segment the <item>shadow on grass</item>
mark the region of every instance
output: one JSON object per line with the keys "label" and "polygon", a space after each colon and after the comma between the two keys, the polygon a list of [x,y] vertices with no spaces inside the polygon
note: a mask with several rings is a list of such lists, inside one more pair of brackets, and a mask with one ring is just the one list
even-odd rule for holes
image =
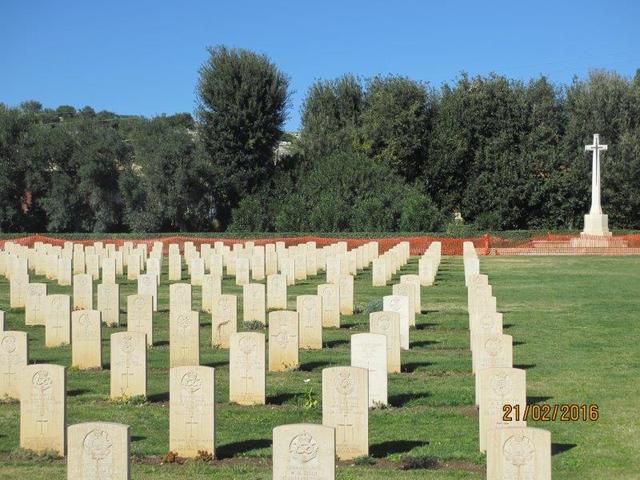
{"label": "shadow on grass", "polygon": [[534,364],[516,364],[518,365],[513,365],[513,368],[521,369],[526,370],[532,369],[536,367],[538,365]]}
{"label": "shadow on grass", "polygon": [[401,366],[401,371],[411,373],[418,369],[418,368],[431,366],[435,364],[432,362],[428,362],[424,361],[426,362],[409,362],[402,365]]}
{"label": "shadow on grass", "polygon": [[154,342],[154,346],[167,346],[169,345],[169,341],[167,340],[160,340],[162,341],[158,341]]}
{"label": "shadow on grass", "polygon": [[300,371],[311,372],[311,371],[331,365],[331,362],[327,361],[315,361],[311,362],[308,362],[300,364],[299,369]]}
{"label": "shadow on grass", "polygon": [[324,342],[324,346],[328,348],[331,348],[336,347],[340,345],[349,344],[349,340],[339,339],[335,340],[331,340]]}
{"label": "shadow on grass", "polygon": [[267,396],[266,403],[272,405],[282,405],[287,402],[296,398],[296,394],[292,393],[278,393],[280,394],[271,395]]}
{"label": "shadow on grass", "polygon": [[169,392],[163,392],[159,393],[153,394],[147,396],[147,401],[151,403],[161,403],[169,401]]}
{"label": "shadow on grass", "polygon": [[75,389],[69,390],[66,392],[67,396],[72,397],[79,396],[90,392],[90,390],[86,389],[78,388],[80,389]]}
{"label": "shadow on grass", "polygon": [[526,344],[526,342],[524,341],[513,341],[512,344],[513,346],[517,346]]}
{"label": "shadow on grass", "polygon": [[258,449],[267,448],[271,446],[271,439],[253,439],[239,442],[235,442],[220,446],[216,448],[216,458],[219,459],[231,458],[237,455]]}
{"label": "shadow on grass", "polygon": [[513,324],[504,324],[502,328],[503,328],[503,330],[509,329],[513,327],[515,325]]}
{"label": "shadow on grass", "polygon": [[134,435],[130,437],[131,442],[136,442],[144,440],[146,440],[147,437],[145,436]]}
{"label": "shadow on grass", "polygon": [[399,441],[389,441],[371,445],[369,449],[370,455],[375,458],[384,458],[392,454],[408,453],[410,451],[415,448],[429,445],[428,441],[397,440]]}
{"label": "shadow on grass", "polygon": [[440,311],[441,310],[436,310],[422,309],[420,313],[422,314],[439,313]]}
{"label": "shadow on grass", "polygon": [[576,447],[577,445],[578,444],[564,443],[552,443],[551,447],[551,451],[552,455],[556,455],[572,449]]}
{"label": "shadow on grass", "polygon": [[416,392],[406,393],[394,395],[389,396],[388,400],[390,405],[394,407],[401,407],[415,400],[418,400],[430,397],[431,395],[429,392],[424,391],[420,392]]}
{"label": "shadow on grass", "polygon": [[554,397],[546,396],[527,396],[526,399],[526,403],[527,405],[531,405],[540,403],[545,402],[553,398]]}
{"label": "shadow on grass", "polygon": [[431,345],[443,343],[439,341],[428,340],[424,340],[422,341],[417,341],[411,342],[410,347],[425,347]]}
{"label": "shadow on grass", "polygon": [[423,330],[428,329],[432,327],[436,327],[440,325],[436,323],[419,323],[415,325],[416,330]]}
{"label": "shadow on grass", "polygon": [[215,362],[204,363],[201,365],[214,368],[223,367],[228,365],[228,362],[224,361],[219,361],[217,362],[213,361]]}

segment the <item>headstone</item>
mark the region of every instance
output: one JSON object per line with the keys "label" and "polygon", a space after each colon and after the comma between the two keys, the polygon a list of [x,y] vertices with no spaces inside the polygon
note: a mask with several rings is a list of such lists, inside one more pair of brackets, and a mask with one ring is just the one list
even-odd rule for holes
{"label": "headstone", "polygon": [[551,469],[551,435],[549,431],[537,428],[512,426],[514,427],[500,427],[492,430],[488,437],[487,462],[487,479],[502,479],[551,480],[552,476]]}
{"label": "headstone", "polygon": [[20,374],[20,448],[38,452],[54,452],[59,456],[65,456],[66,410],[66,370],[63,366],[48,364],[33,364],[22,368]]}
{"label": "headstone", "polygon": [[56,294],[54,295],[48,295],[46,299],[46,304],[47,314],[45,328],[45,343],[46,347],[55,347],[71,343],[71,299],[69,295]]}
{"label": "headstone", "polygon": [[199,365],[199,312],[195,311],[186,311],[182,310],[177,313],[170,315],[170,368],[181,366],[195,366]]}
{"label": "headstone", "polygon": [[155,275],[151,274],[139,274],[137,281],[137,291],[138,295],[150,295],[152,298],[152,307],[154,312],[158,311],[157,310],[158,294],[158,288],[157,281]]}
{"label": "headstone", "polygon": [[221,294],[221,277],[217,274],[203,274],[201,297],[201,303],[202,311],[209,313],[211,313],[213,304]]}
{"label": "headstone", "polygon": [[26,300],[26,288],[29,283],[29,276],[25,273],[13,273],[10,278],[9,286],[10,294],[10,308],[24,308]]}
{"label": "headstone", "polygon": [[265,404],[265,388],[266,380],[265,357],[265,335],[257,332],[239,332],[231,335],[230,348],[230,378],[229,401],[244,405],[252,405]]}
{"label": "headstone", "polygon": [[223,294],[214,299],[212,314],[212,345],[221,348],[229,348],[231,335],[237,332],[237,298],[235,295]]}
{"label": "headstone", "polygon": [[149,258],[147,261],[147,274],[155,277],[156,283],[159,287],[160,283],[161,271],[161,257],[154,258]]}
{"label": "headstone", "polygon": [[409,300],[407,296],[391,295],[383,297],[383,311],[394,312],[400,315],[400,344],[402,350],[409,350]]}
{"label": "headstone", "polygon": [[67,480],[130,480],[130,440],[129,425],[107,422],[88,422],[69,426],[67,430],[68,445],[67,474]]}
{"label": "headstone", "polygon": [[481,452],[486,452],[487,446],[488,432],[500,426],[526,426],[526,420],[513,418],[509,421],[504,421],[504,405],[518,406],[523,416],[526,405],[526,374],[525,370],[513,368],[488,368],[479,372],[481,386],[479,402],[479,447]]}
{"label": "headstone", "polygon": [[224,274],[223,269],[223,254],[211,254],[210,257],[210,273],[217,277],[222,278]]}
{"label": "headstone", "polygon": [[296,303],[299,320],[299,347],[303,349],[322,349],[322,298],[318,295],[301,295],[296,298]]}
{"label": "headstone", "polygon": [[5,329],[5,312],[0,310],[0,332],[4,331]]}
{"label": "headstone", "polygon": [[351,334],[351,366],[368,369],[368,377],[369,407],[384,406],[388,405],[387,388],[387,340],[386,335],[370,333]]}
{"label": "headstone", "polygon": [[152,299],[151,295],[129,295],[127,298],[127,331],[132,333],[136,332],[145,334],[147,345],[153,346],[153,322]]}
{"label": "headstone", "polygon": [[387,341],[387,373],[401,373],[401,357],[400,334],[400,314],[395,312],[385,311],[380,312],[374,312],[370,314],[370,329],[371,333],[386,335]]}
{"label": "headstone", "polygon": [[205,270],[204,260],[200,258],[196,258],[191,260],[190,266],[191,278],[191,286],[201,286],[202,284],[204,274]]}
{"label": "headstone", "polygon": [[266,324],[265,285],[263,284],[250,283],[243,285],[243,322],[256,321]]}
{"label": "headstone", "polygon": [[509,335],[484,335],[478,337],[476,346],[478,347],[472,353],[472,358],[473,372],[476,373],[475,392],[475,397],[476,405],[480,404],[479,403],[480,392],[482,387],[481,378],[478,373],[487,368],[503,367],[504,368],[512,368],[512,337]]}
{"label": "headstone", "polygon": [[170,285],[170,316],[176,315],[182,312],[192,312],[192,288],[190,284],[182,283],[175,283]]}
{"label": "headstone", "polygon": [[251,266],[251,279],[259,281],[265,279],[265,260],[263,250],[257,250],[258,247],[256,247],[256,252],[255,250],[250,260]]}
{"label": "headstone", "polygon": [[144,333],[127,331],[112,334],[110,340],[110,398],[115,398],[139,396],[146,396],[147,373],[146,368],[146,339]]}
{"label": "headstone", "polygon": [[169,281],[181,281],[181,258],[179,254],[174,255],[170,253],[169,258]]}
{"label": "headstone", "polygon": [[474,350],[477,338],[482,335],[502,335],[503,329],[503,314],[496,312],[488,312],[480,315],[473,324],[473,329],[470,333],[471,337],[470,338],[471,349]]}
{"label": "headstone", "polygon": [[126,256],[127,270],[127,280],[136,280],[140,272],[141,268],[140,253],[133,253]]}
{"label": "headstone", "polygon": [[29,283],[26,287],[25,316],[25,325],[45,325],[46,319],[46,306],[47,284],[43,283]]}
{"label": "headstone", "polygon": [[476,335],[474,342],[475,348],[472,353],[472,371],[476,373],[485,368],[498,367],[512,367],[512,337],[508,335]]}
{"label": "headstone", "polygon": [[277,274],[278,272],[277,254],[273,245],[274,244],[267,244],[265,250],[265,275]]}
{"label": "headstone", "polygon": [[235,264],[236,285],[241,286],[250,283],[250,262],[248,258],[237,257]]}
{"label": "headstone", "polygon": [[322,327],[331,327],[340,328],[339,288],[337,284],[329,283],[318,285],[317,290],[318,295],[322,298]]}
{"label": "headstone", "polygon": [[363,456],[368,456],[368,375],[367,369],[355,367],[332,367],[323,369],[322,374],[322,403],[323,425],[336,428],[336,456],[342,460],[347,460]]}
{"label": "headstone", "polygon": [[214,368],[203,366],[182,366],[170,369],[170,450],[183,457],[199,457],[204,451],[215,457],[215,398],[214,394],[215,376]]}
{"label": "headstone", "polygon": [[97,281],[100,277],[100,271],[99,256],[95,254],[85,254],[85,265],[86,273],[91,276],[92,279]]}
{"label": "headstone", "polygon": [[387,281],[386,267],[384,259],[374,259],[372,262],[372,286],[385,286]]}
{"label": "headstone", "polygon": [[19,400],[21,371],[27,365],[28,359],[28,346],[27,333],[18,331],[4,331],[0,333],[0,398],[7,397]]}
{"label": "headstone", "polygon": [[116,262],[115,258],[102,258],[102,283],[107,284],[116,284]]}
{"label": "headstone", "polygon": [[71,319],[72,326],[71,330],[72,334],[72,366],[78,368],[83,369],[102,368],[101,355],[101,323],[100,312],[96,310],[76,310],[72,312]]}
{"label": "headstone", "polygon": [[287,279],[287,285],[290,286],[295,284],[295,260],[290,257],[285,257],[280,261],[281,265],[281,272]]}
{"label": "headstone", "polygon": [[124,273],[124,261],[123,252],[122,250],[118,250],[112,255],[115,259],[116,263],[116,275],[123,275]]}
{"label": "headstone", "polygon": [[269,313],[269,372],[275,372],[298,368],[299,362],[298,312],[281,310]]}
{"label": "headstone", "polygon": [[340,258],[334,256],[326,257],[326,283],[336,283],[338,282],[341,270],[341,263]]}
{"label": "headstone", "polygon": [[98,293],[98,310],[101,314],[102,322],[109,326],[118,326],[119,324],[120,308],[119,285],[114,283],[103,283],[98,285],[97,289]]}
{"label": "headstone", "polygon": [[277,426],[273,430],[273,479],[302,480],[335,480],[335,457],[336,441],[334,428],[315,424],[302,423]]}
{"label": "headstone", "polygon": [[411,274],[400,275],[400,284],[410,284],[414,286],[414,310],[415,314],[420,314],[422,310],[421,293],[421,288],[420,279],[419,275]]}
{"label": "headstone", "polygon": [[85,255],[83,251],[83,246],[81,245],[75,244],[73,254],[73,274],[80,274],[85,273]]}
{"label": "headstone", "polygon": [[75,274],[73,280],[73,306],[74,310],[89,310],[93,309],[93,282],[90,274]]}
{"label": "headstone", "polygon": [[403,296],[407,297],[408,301],[408,319],[409,327],[415,326],[415,307],[414,309],[415,302],[415,287],[411,284],[394,284],[392,287],[392,292],[394,296]]}
{"label": "headstone", "polygon": [[273,274],[267,276],[267,306],[266,304],[267,309],[287,309],[287,286],[286,277],[281,274]]}
{"label": "headstone", "polygon": [[73,273],[72,272],[72,263],[71,259],[65,258],[60,258],[57,260],[58,266],[58,272],[57,276],[58,280],[58,284],[62,286],[71,286]]}
{"label": "headstone", "polygon": [[340,275],[338,282],[339,287],[340,309],[340,313],[343,315],[353,315],[354,307],[354,279],[353,275]]}

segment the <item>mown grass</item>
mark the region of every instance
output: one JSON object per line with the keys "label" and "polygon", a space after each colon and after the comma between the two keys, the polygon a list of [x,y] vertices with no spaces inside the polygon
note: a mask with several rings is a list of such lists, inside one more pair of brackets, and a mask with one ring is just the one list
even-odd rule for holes
{"label": "mown grass", "polygon": [[[504,312],[505,332],[514,336],[514,364],[527,369],[528,393],[530,402],[565,403],[598,403],[601,417],[595,422],[529,424],[551,430],[554,447],[553,467],[555,478],[639,478],[640,423],[634,409],[638,404],[638,286],[640,258],[537,257],[533,258],[482,258],[481,269],[490,275],[500,310]],[[160,463],[168,449],[168,283],[160,287],[159,312],[154,316],[156,345],[148,351],[148,399],[142,404],[115,404],[109,401],[109,335],[126,327],[126,296],[135,292],[136,284],[121,277],[121,327],[103,329],[103,371],[68,371],[68,424],[99,419],[131,424],[134,479],[204,478],[243,479],[270,478],[271,428],[281,424],[299,422],[321,422],[321,405],[303,408],[310,387],[312,396],[320,400],[322,367],[349,364],[349,335],[368,330],[368,317],[362,313],[343,318],[342,329],[324,329],[324,350],[300,352],[300,370],[267,375],[267,406],[242,407],[228,403],[228,351],[210,347],[211,317],[201,313],[201,364],[216,367],[217,459],[212,462],[188,461],[182,465]],[[389,408],[370,412],[370,460],[338,464],[338,479],[422,478],[427,479],[484,478],[484,456],[478,452],[477,412],[473,406],[473,384],[468,347],[468,325],[461,258],[444,258],[435,286],[423,289],[423,313],[417,316],[417,328],[411,332],[411,351],[402,353],[403,373],[389,376]],[[30,456],[18,450],[19,405],[0,403],[0,478],[65,479],[65,461]],[[70,365],[70,347],[44,349],[44,327],[24,327],[23,312],[8,309],[8,284],[0,279],[0,309],[7,311],[7,328],[29,331],[30,361]],[[370,271],[359,273],[355,285],[356,310],[362,311],[371,302],[391,292],[391,287],[371,287]],[[295,309],[295,295],[313,293],[323,278],[317,277],[289,288],[289,308]],[[223,291],[242,295],[229,277],[223,283]],[[418,264],[414,258],[401,273],[415,272]],[[200,288],[194,288],[194,309],[200,306]],[[70,288],[51,285],[49,291],[69,293]]]}

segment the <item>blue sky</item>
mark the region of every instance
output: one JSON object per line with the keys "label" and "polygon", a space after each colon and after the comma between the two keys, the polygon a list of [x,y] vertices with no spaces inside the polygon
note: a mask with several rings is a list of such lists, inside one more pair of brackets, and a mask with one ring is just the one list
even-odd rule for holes
{"label": "blue sky", "polygon": [[123,114],[157,115],[195,110],[198,69],[207,56],[206,47],[219,44],[250,49],[267,54],[291,79],[294,95],[287,128],[294,131],[299,125],[299,107],[313,80],[334,78],[349,72],[365,77],[380,74],[401,74],[437,85],[454,80],[463,71],[473,74],[501,73],[513,78],[526,79],[545,73],[553,82],[569,83],[574,75],[584,77],[590,69],[607,68],[631,77],[640,66],[640,2],[634,1],[458,1],[294,1],[119,1],[49,1],[3,0],[0,6],[0,102],[14,106],[27,99],[37,99],[50,108],[66,103],[78,107],[89,105]]}

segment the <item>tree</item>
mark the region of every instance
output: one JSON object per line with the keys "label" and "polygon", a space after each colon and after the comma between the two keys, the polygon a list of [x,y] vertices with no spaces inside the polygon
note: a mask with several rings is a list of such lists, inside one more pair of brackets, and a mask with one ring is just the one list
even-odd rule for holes
{"label": "tree", "polygon": [[0,231],[24,231],[25,227],[23,203],[26,189],[25,180],[25,164],[20,147],[23,138],[30,126],[32,120],[20,111],[16,109],[4,109],[0,115]]}
{"label": "tree", "polygon": [[312,161],[328,156],[334,153],[349,151],[356,151],[361,149],[360,130],[362,113],[364,109],[364,88],[361,81],[352,75],[346,75],[335,80],[317,81],[310,88],[302,106],[302,126],[299,144],[305,159]]}
{"label": "tree", "polygon": [[209,175],[203,153],[197,140],[193,134],[194,122],[190,115],[180,114],[168,117],[162,116],[142,123],[132,132],[131,141],[133,152],[130,164],[124,169],[120,179],[120,190],[124,205],[124,221],[132,231],[143,232],[206,230],[212,229],[212,220],[211,216],[212,200],[207,183]]}
{"label": "tree", "polygon": [[199,106],[196,114],[200,122],[200,131],[205,150],[216,174],[216,189],[223,194],[216,199],[217,207],[216,213],[223,229],[229,223],[231,211],[244,195],[251,193],[271,175],[273,168],[273,152],[281,136],[290,96],[288,79],[266,56],[242,49],[231,49],[220,46],[209,49],[209,58],[201,68],[198,89]]}
{"label": "tree", "polygon": [[428,167],[426,158],[432,118],[432,102],[426,85],[403,77],[390,76],[386,77],[376,77],[368,82],[366,94],[366,107],[362,115],[362,135],[365,152],[377,161],[386,162],[392,169],[411,183]]}

